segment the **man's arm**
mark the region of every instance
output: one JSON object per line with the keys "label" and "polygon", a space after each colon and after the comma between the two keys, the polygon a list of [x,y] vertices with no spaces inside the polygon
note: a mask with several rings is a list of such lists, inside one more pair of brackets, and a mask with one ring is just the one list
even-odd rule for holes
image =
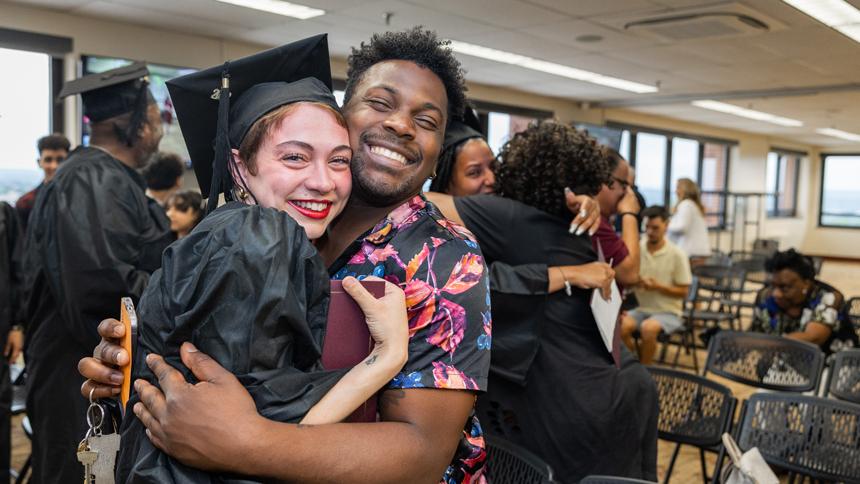
{"label": "man's arm", "polygon": [[309,426],[272,422],[259,415],[250,396],[234,376],[187,342],[181,349],[181,359],[201,382],[194,385],[187,383],[180,373],[154,354],[146,360],[164,392],[142,380],[135,383],[142,400],[133,410],[143,422],[153,443],[168,454],[191,466],[206,470],[238,473],[272,479],[307,482],[438,482],[455,451],[464,425],[474,404],[475,395],[467,391],[427,389],[387,390],[380,400],[380,413],[383,421],[374,423]]}
{"label": "man's arm", "polygon": [[623,286],[633,286],[640,282],[640,239],[638,214],[641,208],[632,189],[628,187],[624,196],[619,202],[617,207],[618,215],[621,219],[621,238],[628,251],[628,256],[618,264],[614,266],[616,273],[616,278]]}
{"label": "man's arm", "polygon": [[688,294],[690,285],[663,284],[652,278],[644,278],[641,283],[642,287],[647,290],[653,290],[670,297],[684,299]]}

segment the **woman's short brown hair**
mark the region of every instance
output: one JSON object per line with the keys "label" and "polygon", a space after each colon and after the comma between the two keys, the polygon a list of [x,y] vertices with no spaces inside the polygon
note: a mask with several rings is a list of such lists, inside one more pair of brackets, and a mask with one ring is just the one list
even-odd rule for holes
{"label": "woman's short brown hair", "polygon": [[260,118],[253,124],[239,146],[239,153],[247,168],[251,174],[256,174],[256,167],[255,158],[265,138],[288,116],[301,104],[310,104],[322,107],[332,113],[339,125],[345,128],[347,127],[345,119],[341,112],[324,103],[314,102],[297,102],[281,106],[271,111]]}

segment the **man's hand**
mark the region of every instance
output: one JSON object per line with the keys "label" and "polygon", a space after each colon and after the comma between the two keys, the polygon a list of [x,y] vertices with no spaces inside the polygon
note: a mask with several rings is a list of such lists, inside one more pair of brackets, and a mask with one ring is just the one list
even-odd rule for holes
{"label": "man's hand", "polygon": [[642,278],[640,283],[641,287],[647,290],[657,290],[661,287],[660,283],[653,278],[649,277],[644,277],[646,278]]}
{"label": "man's hand", "polygon": [[24,346],[24,333],[19,329],[11,329],[8,334],[6,345],[4,350],[4,354],[9,364],[14,364],[18,359]]}
{"label": "man's hand", "polygon": [[637,214],[640,212],[641,208],[633,190],[629,185],[626,190],[625,194],[618,203],[617,208],[618,213],[631,212]]}
{"label": "man's hand", "polygon": [[120,393],[123,380],[123,374],[115,368],[129,363],[129,355],[120,345],[120,341],[125,332],[125,328],[120,321],[113,319],[105,319],[98,325],[98,332],[102,339],[94,350],[92,357],[87,357],[80,360],[78,366],[79,373],[87,379],[81,387],[81,394],[88,399],[93,389],[93,398],[108,398],[116,396]]}
{"label": "man's hand", "polygon": [[146,363],[158,379],[161,390],[143,380],[135,380],[135,388],[142,401],[135,404],[132,410],[147,428],[147,435],[156,447],[190,466],[209,471],[228,471],[236,469],[238,463],[234,461],[249,440],[259,436],[266,420],[258,415],[253,399],[235,376],[222,367],[210,357],[200,352],[190,343],[184,343],[180,350],[181,360],[201,382],[194,384],[188,383],[181,373],[166,363],[162,357],[152,354],[147,357]]}
{"label": "man's hand", "polygon": [[576,215],[570,226],[570,233],[578,236],[587,231],[592,237],[598,229],[600,224],[600,209],[598,203],[592,197],[585,195],[577,195],[568,188],[565,188],[565,199],[568,209]]}

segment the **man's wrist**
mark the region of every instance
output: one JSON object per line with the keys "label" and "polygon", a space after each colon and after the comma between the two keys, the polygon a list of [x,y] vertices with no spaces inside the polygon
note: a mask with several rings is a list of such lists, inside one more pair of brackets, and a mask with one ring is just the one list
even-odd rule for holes
{"label": "man's wrist", "polygon": [[618,212],[618,216],[621,217],[628,215],[632,215],[634,217],[638,219],[639,214],[637,213],[639,212],[629,211]]}

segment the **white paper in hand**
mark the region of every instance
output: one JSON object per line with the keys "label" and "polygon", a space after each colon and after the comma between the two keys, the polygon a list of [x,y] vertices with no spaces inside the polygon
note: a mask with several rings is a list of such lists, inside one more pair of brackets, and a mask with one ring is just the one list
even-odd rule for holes
{"label": "white paper in hand", "polygon": [[608,352],[612,353],[615,328],[622,303],[622,298],[616,282],[612,280],[611,287],[611,296],[608,301],[603,298],[600,289],[593,289],[590,306],[601,336],[606,346]]}

